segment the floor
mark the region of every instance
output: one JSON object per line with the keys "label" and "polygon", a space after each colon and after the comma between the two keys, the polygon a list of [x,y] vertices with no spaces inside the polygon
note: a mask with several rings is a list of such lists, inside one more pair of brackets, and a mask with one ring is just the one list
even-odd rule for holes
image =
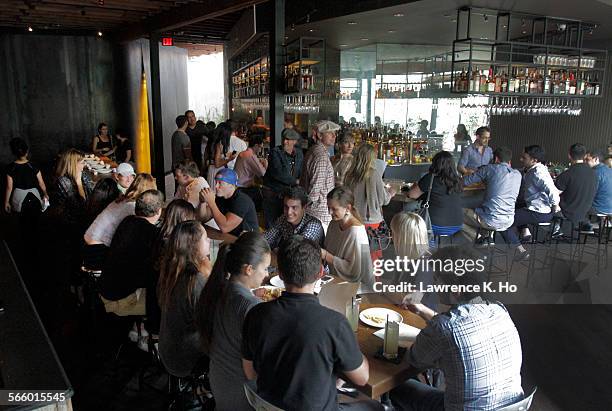
{"label": "floor", "polygon": [[[592,301],[606,301],[606,297],[612,300],[612,293],[608,293],[608,283],[612,278],[612,265],[596,267],[595,256],[584,254],[581,264],[570,268],[567,260],[555,255],[556,263],[551,270],[532,269],[527,283],[528,266],[515,266],[510,280],[520,284],[526,300],[578,302],[582,304],[510,304],[508,308],[521,337],[523,350],[523,386],[526,391],[539,387],[531,410],[612,410],[612,391],[609,386],[612,373],[612,305],[586,303]],[[92,321],[76,308],[76,299],[69,295],[65,296],[59,310],[56,298],[49,298],[50,290],[35,290],[38,276],[50,274],[43,262],[25,258],[16,239],[17,228],[14,221],[0,217],[1,234],[12,248],[26,282],[34,289],[32,293],[36,304],[75,390],[74,410],[162,410],[168,405],[166,396],[156,391],[165,387],[166,379],[152,367],[147,368],[147,386],[139,387],[138,376],[143,367],[150,363],[150,356],[131,344],[125,345],[118,354],[115,346],[90,333]],[[600,249],[594,253],[601,257],[605,252]]]}

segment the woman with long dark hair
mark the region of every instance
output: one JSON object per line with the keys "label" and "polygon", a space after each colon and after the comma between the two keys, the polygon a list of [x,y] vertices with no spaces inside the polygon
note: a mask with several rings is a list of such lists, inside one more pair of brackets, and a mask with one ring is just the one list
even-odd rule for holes
{"label": "woman with long dark hair", "polygon": [[221,123],[216,129],[214,133],[214,141],[206,146],[205,161],[208,164],[207,179],[213,193],[215,184],[214,178],[217,172],[222,168],[224,168],[237,157],[237,153],[232,152],[228,152],[230,147],[230,141],[232,130],[230,126],[226,123]]}
{"label": "woman with long dark hair", "polygon": [[195,325],[195,313],[198,300],[212,269],[211,263],[208,257],[209,251],[209,240],[203,227],[198,221],[187,221],[178,224],[174,229],[168,241],[168,248],[162,262],[158,288],[158,300],[162,312],[159,339],[159,352],[163,363],[170,374],[179,377],[185,377],[191,374],[195,366],[204,355],[201,345],[199,333]]}
{"label": "woman with long dark hair", "polygon": [[246,411],[251,409],[244,395],[243,384],[246,380],[242,367],[241,352],[243,322],[249,310],[261,301],[250,290],[259,287],[267,275],[271,257],[271,251],[263,235],[253,232],[245,232],[232,244],[224,245],[220,250],[211,275],[201,295],[198,306],[198,325],[202,341],[207,350],[210,360],[210,381],[216,404],[216,409],[220,411]]}
{"label": "woman with long dark hair", "polygon": [[454,160],[451,153],[447,151],[441,151],[434,156],[430,169],[428,174],[421,178],[418,183],[413,185],[408,194],[409,198],[426,200],[425,199],[431,186],[431,192],[429,204],[429,212],[434,235],[452,235],[461,230],[463,223],[463,214],[461,196],[463,190],[461,177],[457,171]]}
{"label": "woman with long dark hair", "polygon": [[97,182],[91,194],[88,199],[87,204],[88,223],[91,224],[95,219],[105,208],[119,197],[121,193],[115,180],[110,178],[104,178]]}

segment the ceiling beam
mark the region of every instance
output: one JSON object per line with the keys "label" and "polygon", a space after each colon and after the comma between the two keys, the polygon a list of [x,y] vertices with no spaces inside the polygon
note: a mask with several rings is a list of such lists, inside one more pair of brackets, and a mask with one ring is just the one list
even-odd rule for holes
{"label": "ceiling beam", "polygon": [[173,30],[184,26],[202,21],[212,19],[230,13],[236,12],[250,6],[261,3],[266,2],[266,0],[204,0],[203,2],[193,3],[189,3],[182,6],[158,15],[148,18],[137,24],[130,25],[130,28],[118,34],[119,41],[130,41],[147,35],[152,32],[161,32]]}

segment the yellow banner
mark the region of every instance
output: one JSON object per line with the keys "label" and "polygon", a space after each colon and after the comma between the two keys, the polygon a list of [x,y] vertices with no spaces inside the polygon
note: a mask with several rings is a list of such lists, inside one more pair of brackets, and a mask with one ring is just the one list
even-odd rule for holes
{"label": "yellow banner", "polygon": [[139,102],[138,125],[137,135],[135,139],[135,154],[136,168],[138,173],[151,173],[151,156],[149,122],[149,118],[148,97],[146,77],[144,70],[143,69]]}

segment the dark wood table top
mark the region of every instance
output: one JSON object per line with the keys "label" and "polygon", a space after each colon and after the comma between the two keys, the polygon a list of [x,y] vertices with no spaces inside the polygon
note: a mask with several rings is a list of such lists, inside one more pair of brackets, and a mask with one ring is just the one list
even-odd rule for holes
{"label": "dark wood table top", "polygon": [[[363,393],[371,398],[376,399],[403,383],[411,377],[417,375],[418,371],[403,361],[399,364],[395,364],[381,359],[375,358],[375,354],[383,344],[383,340],[373,334],[380,329],[363,324],[360,320],[358,328],[357,337],[361,350],[368,360],[370,373],[368,383],[362,387],[355,387]],[[419,316],[407,310],[404,310],[393,304],[378,304],[362,303],[360,307],[360,311],[373,307],[384,307],[399,312],[404,319],[404,323],[421,329],[426,326],[426,322]],[[367,295],[362,298],[367,301]]]}

